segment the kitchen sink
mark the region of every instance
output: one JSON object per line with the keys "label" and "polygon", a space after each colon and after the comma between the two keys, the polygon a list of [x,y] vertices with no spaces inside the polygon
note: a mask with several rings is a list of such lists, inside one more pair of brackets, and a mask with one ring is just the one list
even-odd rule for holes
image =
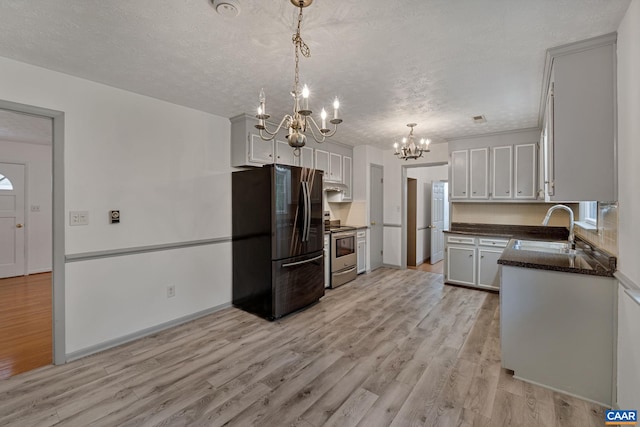
{"label": "kitchen sink", "polygon": [[575,249],[571,249],[570,243],[564,241],[559,242],[555,241],[547,241],[525,240],[516,240],[512,247],[514,249],[540,252],[564,254],[576,254]]}

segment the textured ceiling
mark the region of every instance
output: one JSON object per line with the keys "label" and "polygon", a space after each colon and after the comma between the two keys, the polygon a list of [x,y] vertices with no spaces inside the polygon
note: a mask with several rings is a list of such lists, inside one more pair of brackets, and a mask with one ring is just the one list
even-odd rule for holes
{"label": "textured ceiling", "polygon": [[[311,49],[311,58],[301,58],[301,80],[312,88],[311,108],[318,113],[323,104],[328,108],[335,94],[340,97],[343,122],[335,139],[352,145],[371,144],[385,148],[407,133],[406,123],[417,122],[416,135],[440,140],[537,126],[545,49],[617,30],[630,0],[428,0],[382,1],[317,0],[305,10],[302,36]],[[290,110],[293,73],[293,48],[290,40],[297,11],[288,0],[238,0],[242,13],[233,19],[217,14],[207,0],[146,0],[124,1],[84,0],[1,0],[0,5],[0,55],[227,117],[256,110],[259,88],[265,87],[269,112],[275,119]],[[470,116],[484,114],[488,122],[474,125]]]}
{"label": "textured ceiling", "polygon": [[52,144],[52,120],[49,118],[18,113],[0,109],[0,141],[19,142],[47,145]]}

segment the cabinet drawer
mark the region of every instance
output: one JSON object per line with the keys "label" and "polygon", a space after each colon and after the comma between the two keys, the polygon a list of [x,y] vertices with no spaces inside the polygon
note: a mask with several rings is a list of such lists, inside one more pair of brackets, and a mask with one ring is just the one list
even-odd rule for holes
{"label": "cabinet drawer", "polygon": [[485,239],[481,238],[480,240],[479,238],[479,245],[482,246],[487,246],[505,248],[510,240],[498,239]]}
{"label": "cabinet drawer", "polygon": [[366,236],[366,231],[362,230],[363,231],[357,231],[357,238],[365,238]]}
{"label": "cabinet drawer", "polygon": [[477,240],[473,237],[466,237],[452,236],[448,236],[447,241],[448,243],[465,244],[471,245],[475,245],[476,241]]}

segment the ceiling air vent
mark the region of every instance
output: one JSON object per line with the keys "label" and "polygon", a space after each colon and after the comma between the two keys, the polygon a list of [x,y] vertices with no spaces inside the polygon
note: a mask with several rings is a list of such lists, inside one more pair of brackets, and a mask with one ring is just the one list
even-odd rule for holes
{"label": "ceiling air vent", "polygon": [[484,123],[486,122],[486,117],[485,119],[484,115],[477,115],[472,117],[473,122],[477,124]]}

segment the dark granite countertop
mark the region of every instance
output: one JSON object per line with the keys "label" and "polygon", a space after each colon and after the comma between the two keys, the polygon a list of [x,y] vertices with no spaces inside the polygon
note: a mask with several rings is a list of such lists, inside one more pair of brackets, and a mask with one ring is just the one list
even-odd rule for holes
{"label": "dark granite countertop", "polygon": [[564,227],[528,226],[515,225],[460,223],[452,223],[451,229],[444,233],[481,236],[502,237],[512,239],[504,250],[497,264],[539,269],[611,277],[616,270],[616,258],[594,248],[577,237],[576,241],[576,250],[574,254],[555,253],[517,249],[513,248],[517,240],[567,241],[568,237],[568,230]]}
{"label": "dark granite countertop", "polygon": [[513,249],[516,243],[516,239],[512,239],[506,247],[498,261],[498,264],[512,266],[564,272],[599,276],[612,277],[616,269],[616,258],[595,249],[581,240],[576,239],[576,248],[575,253],[555,253],[517,249]]}

